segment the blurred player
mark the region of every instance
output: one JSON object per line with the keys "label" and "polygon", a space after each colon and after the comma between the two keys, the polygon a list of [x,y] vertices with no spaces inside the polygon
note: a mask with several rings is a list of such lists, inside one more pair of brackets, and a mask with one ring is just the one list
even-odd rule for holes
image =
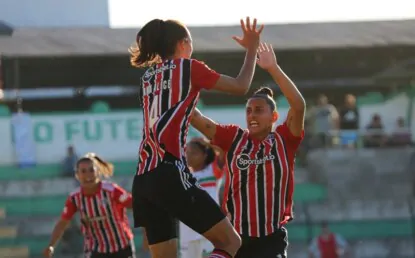
{"label": "blurred player", "polygon": [[309,252],[310,258],[334,258],[347,257],[347,252],[348,245],[345,239],[341,235],[331,232],[328,224],[325,220],[321,225],[321,230],[320,235],[314,238],[311,243],[309,247]]}
{"label": "blurred player", "polygon": [[141,91],[140,98],[144,115],[143,137],[139,150],[139,158],[137,172],[133,184],[133,206],[135,227],[145,227],[150,250],[153,258],[177,258],[177,218],[191,228],[211,241],[215,248],[211,256],[217,258],[234,256],[240,245],[240,238],[217,204],[207,193],[196,186],[196,181],[187,168],[184,149],[191,115],[197,103],[201,89],[213,89],[234,94],[244,95],[248,90],[255,70],[256,53],[262,28],[257,29],[255,18],[252,25],[248,17],[245,22],[241,19],[242,38],[234,37],[246,50],[245,61],[237,78],[218,74],[201,62],[191,58],[193,47],[191,35],[186,26],[177,21],[155,19],[147,23],[138,33],[136,39],[136,47],[131,48],[131,62],[134,67],[148,67],[141,79]]}
{"label": "blurred player", "polygon": [[286,230],[284,226],[293,216],[292,212],[294,180],[294,159],[295,153],[303,137],[305,102],[302,96],[292,81],[288,78],[277,64],[275,55],[271,45],[261,44],[258,53],[258,65],[268,71],[287,99],[290,105],[286,122],[273,130],[273,124],[278,120],[278,113],[271,89],[264,87],[255,92],[248,100],[246,106],[246,118],[248,129],[243,129],[235,125],[224,125],[218,124],[205,117],[197,110],[192,119],[192,125],[210,139],[213,139],[212,144],[217,145],[225,151],[226,163],[228,174],[225,185],[225,197],[224,208],[230,214],[232,223],[242,239],[242,245],[235,257],[240,258],[263,258],[276,257],[285,258],[288,244]]}
{"label": "blurred player", "polygon": [[[218,183],[222,176],[223,159],[220,155],[220,151],[215,150],[207,141],[202,138],[194,138],[187,144],[186,151],[186,158],[191,171],[202,189],[205,190],[218,204]],[[182,223],[180,223],[180,248],[181,258],[200,258],[204,257],[202,254],[210,253],[214,248],[212,244],[201,235],[191,229]]]}
{"label": "blurred player", "polygon": [[60,219],[54,227],[49,245],[44,251],[44,257],[52,257],[55,246],[65,231],[76,212],[79,212],[82,224],[81,229],[84,239],[85,258],[135,258],[135,251],[132,232],[130,228],[126,212],[126,208],[131,208],[132,204],[132,200],[131,195],[115,183],[101,180],[107,178],[113,176],[113,165],[103,160],[93,153],[88,153],[77,161],[75,176],[80,183],[80,187],[70,194],[65,204],[64,210]]}

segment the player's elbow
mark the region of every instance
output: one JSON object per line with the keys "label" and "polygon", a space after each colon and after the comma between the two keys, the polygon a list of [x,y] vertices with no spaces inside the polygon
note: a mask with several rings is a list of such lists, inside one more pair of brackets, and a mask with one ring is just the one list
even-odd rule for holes
{"label": "player's elbow", "polygon": [[291,105],[291,108],[296,112],[303,113],[305,111],[306,107],[306,103],[303,97],[300,97],[294,101],[293,105]]}
{"label": "player's elbow", "polygon": [[245,84],[238,83],[238,84],[235,88],[234,93],[235,95],[240,96],[246,95],[249,91],[249,85],[245,85]]}

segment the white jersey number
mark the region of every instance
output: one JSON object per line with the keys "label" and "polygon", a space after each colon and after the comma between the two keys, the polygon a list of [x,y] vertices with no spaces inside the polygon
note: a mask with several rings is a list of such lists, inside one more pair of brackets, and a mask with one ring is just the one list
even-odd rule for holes
{"label": "white jersey number", "polygon": [[149,125],[152,127],[157,121],[159,117],[159,95],[155,95],[153,98],[153,100],[150,108],[149,119]]}

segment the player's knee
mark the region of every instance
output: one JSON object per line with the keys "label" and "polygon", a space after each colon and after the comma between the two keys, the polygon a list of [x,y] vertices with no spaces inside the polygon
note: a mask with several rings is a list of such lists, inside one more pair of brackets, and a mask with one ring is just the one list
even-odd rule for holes
{"label": "player's knee", "polygon": [[242,243],[240,236],[236,233],[237,232],[233,230],[229,232],[228,232],[220,237],[214,241],[212,243],[216,249],[218,249],[223,250],[232,255],[235,255]]}

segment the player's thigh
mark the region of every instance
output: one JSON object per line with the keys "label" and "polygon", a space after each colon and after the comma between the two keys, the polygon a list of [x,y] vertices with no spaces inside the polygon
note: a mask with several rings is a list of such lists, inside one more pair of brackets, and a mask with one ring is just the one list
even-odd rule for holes
{"label": "player's thigh", "polygon": [[230,246],[238,245],[239,237],[235,230],[218,205],[208,193],[198,187],[195,186],[187,190],[187,201],[190,197],[190,201],[182,202],[180,211],[177,217],[180,220],[198,233],[202,235],[215,245],[218,248],[224,248]]}
{"label": "player's thigh", "polygon": [[148,187],[155,187],[150,174],[145,174],[140,176],[136,176],[134,180],[132,193],[133,197],[133,207],[134,227],[144,227],[146,234],[149,246],[168,241],[177,238],[177,223],[176,221],[167,210],[154,203],[149,197],[150,193],[149,192]]}
{"label": "player's thigh", "polygon": [[151,255],[152,258],[177,258],[177,248],[178,244],[177,243],[177,239],[175,238],[176,239],[172,239],[149,246],[150,251]]}
{"label": "player's thigh", "polygon": [[182,201],[178,205],[178,209],[176,214],[178,219],[195,231],[200,234],[203,234],[209,230],[221,221],[226,217],[223,213],[218,205],[215,201],[207,192],[200,188],[195,185],[194,185],[184,192],[183,193]]}
{"label": "player's thigh", "polygon": [[207,231],[219,222],[225,217],[220,208],[207,192],[198,187],[196,180],[186,167],[178,166],[176,162],[164,162],[158,171],[152,173],[152,181],[155,186],[150,190],[151,194],[150,201],[159,207],[163,207],[171,216],[176,218],[198,233],[202,234]]}

